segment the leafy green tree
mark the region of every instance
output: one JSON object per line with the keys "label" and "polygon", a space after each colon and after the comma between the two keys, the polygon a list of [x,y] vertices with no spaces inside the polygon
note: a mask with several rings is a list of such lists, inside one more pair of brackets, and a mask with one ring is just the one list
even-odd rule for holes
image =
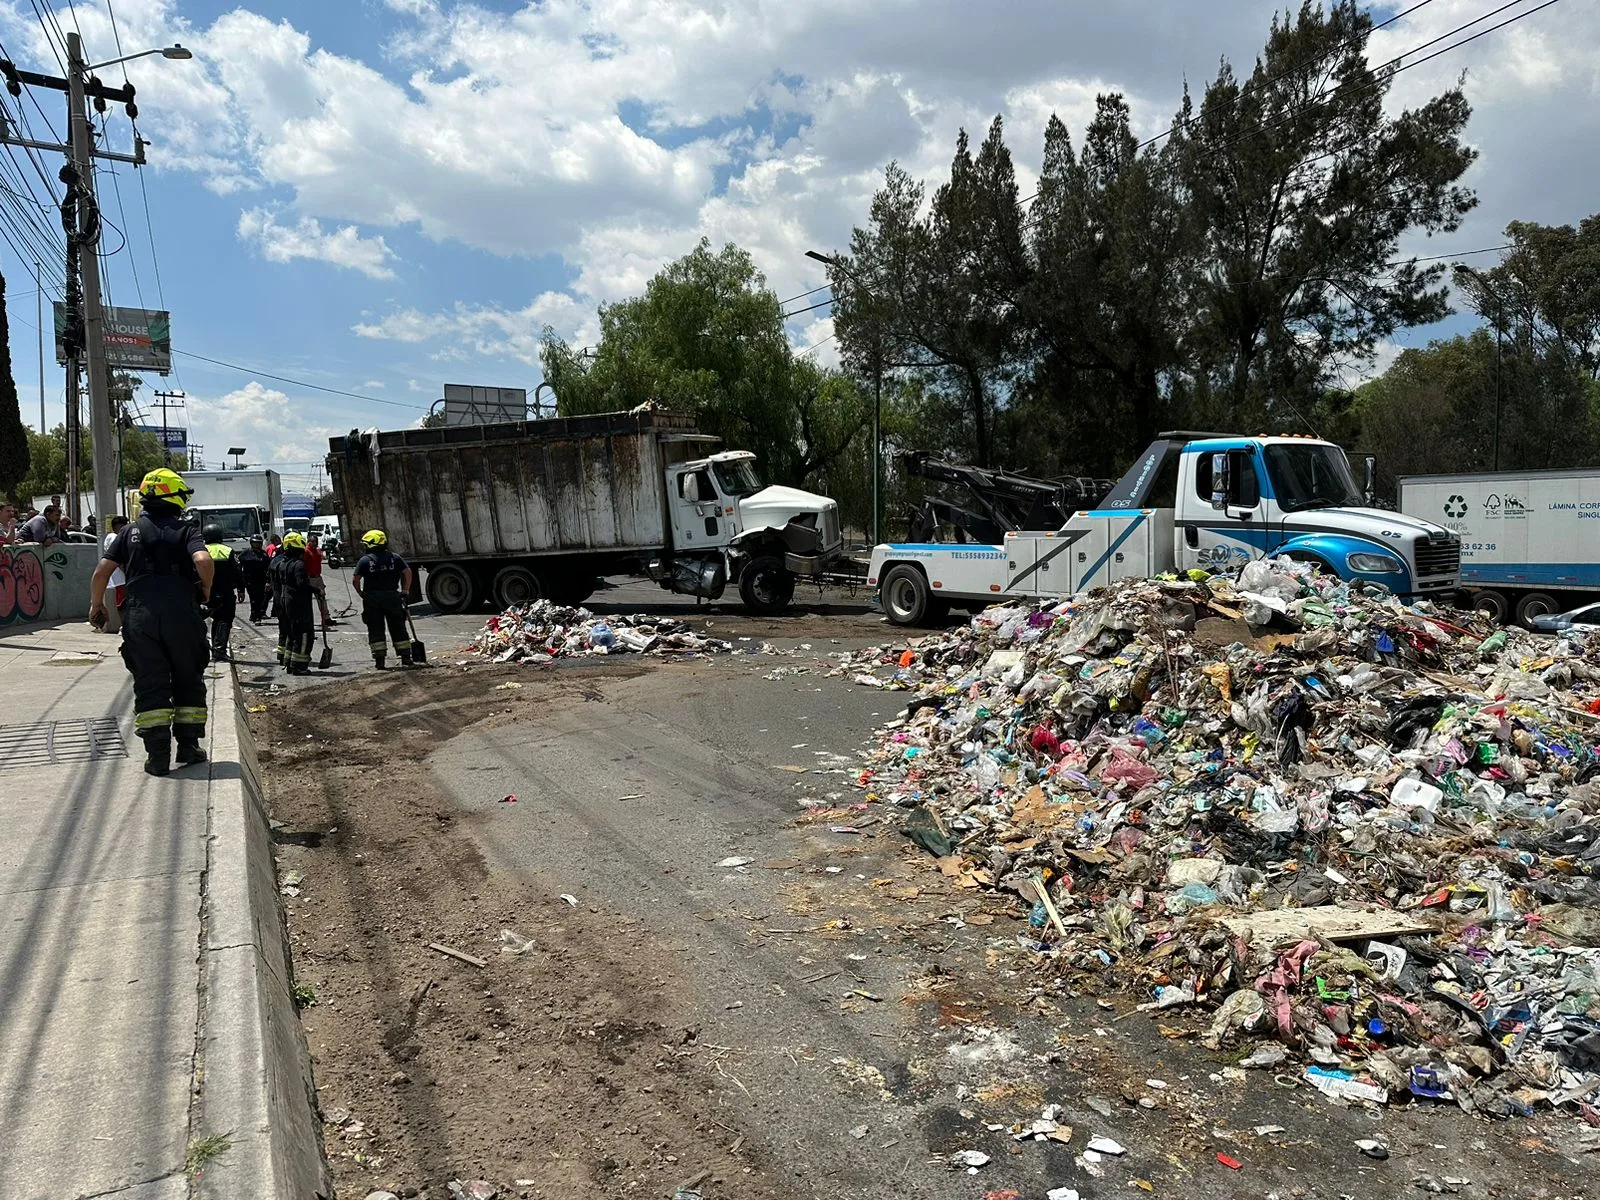
{"label": "leafy green tree", "polygon": [[1267,411],[1277,397],[1310,397],[1327,384],[1332,364],[1369,356],[1378,340],[1404,327],[1437,321],[1448,313],[1443,265],[1391,264],[1402,234],[1453,232],[1477,200],[1457,183],[1477,155],[1460,140],[1471,110],[1459,87],[1448,90],[1417,108],[1391,115],[1385,105],[1393,70],[1366,61],[1372,18],[1349,0],[1323,7],[1304,0],[1296,17],[1274,17],[1264,52],[1243,82],[1225,61],[1196,109],[1188,94],[1172,128],[1184,192],[1205,239],[1192,289],[1195,323],[1187,344],[1195,367],[1228,393],[1236,422]]}
{"label": "leafy green tree", "polygon": [[30,457],[29,433],[21,418],[17,390],[12,371],[9,343],[9,327],[5,301],[5,280],[0,276],[0,494],[18,498],[18,485],[29,475]]}
{"label": "leafy green tree", "polygon": [[[17,489],[24,498],[66,492],[66,457],[67,437],[64,425],[59,424],[46,435],[29,431],[30,470]],[[121,459],[118,490],[123,491],[136,484],[149,471],[168,464],[158,435],[145,430],[122,428],[119,432]],[[86,495],[93,493],[92,436],[84,429],[80,434],[78,489]],[[187,456],[173,455],[170,465],[179,472],[188,469]]]}
{"label": "leafy green tree", "polygon": [[798,486],[830,478],[851,455],[870,424],[870,400],[859,383],[795,355],[785,335],[781,306],[747,252],[731,244],[715,251],[704,239],[691,253],[667,266],[648,283],[644,295],[601,308],[601,339],[592,352],[573,348],[546,328],[540,359],[562,415],[629,410],[647,402],[694,415],[701,429],[721,437],[727,445],[756,452],[768,480]]}

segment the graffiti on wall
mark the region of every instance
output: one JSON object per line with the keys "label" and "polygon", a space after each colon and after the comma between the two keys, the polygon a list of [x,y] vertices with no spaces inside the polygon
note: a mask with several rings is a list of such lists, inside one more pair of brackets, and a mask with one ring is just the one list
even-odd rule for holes
{"label": "graffiti on wall", "polygon": [[[43,609],[46,565],[42,558],[45,552],[41,547],[29,545],[0,548],[0,626],[37,619]],[[63,562],[50,564],[51,573],[58,580],[63,577],[60,568],[64,563],[64,556],[57,555]]]}

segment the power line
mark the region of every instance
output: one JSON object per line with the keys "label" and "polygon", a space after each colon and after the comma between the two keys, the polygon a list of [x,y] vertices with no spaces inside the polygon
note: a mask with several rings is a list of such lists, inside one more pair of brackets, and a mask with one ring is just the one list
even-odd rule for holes
{"label": "power line", "polygon": [[837,336],[837,331],[830,333],[815,343],[796,353],[796,357],[801,357],[811,353]]}
{"label": "power line", "polygon": [[374,397],[315,384],[254,369],[240,364],[219,360],[191,352],[174,349],[173,354],[195,359],[251,375],[331,394],[349,397],[377,404],[428,412],[428,407]]}
{"label": "power line", "polygon": [[830,298],[802,309],[787,313],[781,313],[782,319],[787,320],[807,312],[833,304],[834,300]]}
{"label": "power line", "polygon": [[795,296],[790,297],[779,301],[780,307],[796,300],[805,298],[827,289],[832,286],[829,282]]}

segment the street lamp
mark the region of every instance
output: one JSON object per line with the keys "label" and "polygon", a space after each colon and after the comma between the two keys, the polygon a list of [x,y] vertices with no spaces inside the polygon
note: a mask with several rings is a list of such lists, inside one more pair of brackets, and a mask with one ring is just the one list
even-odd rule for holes
{"label": "street lamp", "polygon": [[84,70],[93,72],[111,66],[148,56],[158,54],[169,60],[188,60],[193,58],[192,51],[175,42],[172,46],[149,49],[96,64],[86,66]]}
{"label": "street lamp", "polygon": [[880,542],[881,410],[882,375],[881,315],[877,311],[876,298],[870,289],[861,281],[852,268],[836,255],[827,255],[814,250],[807,250],[805,256],[836,269],[849,279],[873,303],[873,352],[874,382],[872,489],[872,514],[871,535],[874,546]]}

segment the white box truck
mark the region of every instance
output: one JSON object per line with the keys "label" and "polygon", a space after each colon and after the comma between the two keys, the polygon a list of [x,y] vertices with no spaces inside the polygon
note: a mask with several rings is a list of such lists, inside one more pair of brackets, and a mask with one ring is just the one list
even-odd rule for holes
{"label": "white box truck", "polygon": [[1017,597],[1067,596],[1118,580],[1193,568],[1222,571],[1263,556],[1280,555],[1316,562],[1345,579],[1376,582],[1407,598],[1444,598],[1457,591],[1461,545],[1455,533],[1436,523],[1366,506],[1342,449],[1313,437],[1260,437],[1174,432],[1161,434],[1095,509],[1075,511],[1060,530],[1007,532],[1002,543],[898,543],[875,547],[867,576],[891,622],[907,626],[943,616],[952,604],[995,604]]}
{"label": "white box truck", "polygon": [[282,503],[281,479],[278,472],[268,469],[183,472],[183,478],[193,490],[185,517],[203,526],[220,525],[226,533],[226,543],[236,549],[243,549],[251,536],[269,537],[280,530]]}
{"label": "white box truck", "polygon": [[1531,628],[1535,618],[1600,598],[1600,470],[1552,470],[1413,476],[1400,478],[1398,498],[1401,511],[1417,518],[1441,523],[1460,536],[1462,549],[1461,583],[1472,605],[1502,621],[1514,620]]}

